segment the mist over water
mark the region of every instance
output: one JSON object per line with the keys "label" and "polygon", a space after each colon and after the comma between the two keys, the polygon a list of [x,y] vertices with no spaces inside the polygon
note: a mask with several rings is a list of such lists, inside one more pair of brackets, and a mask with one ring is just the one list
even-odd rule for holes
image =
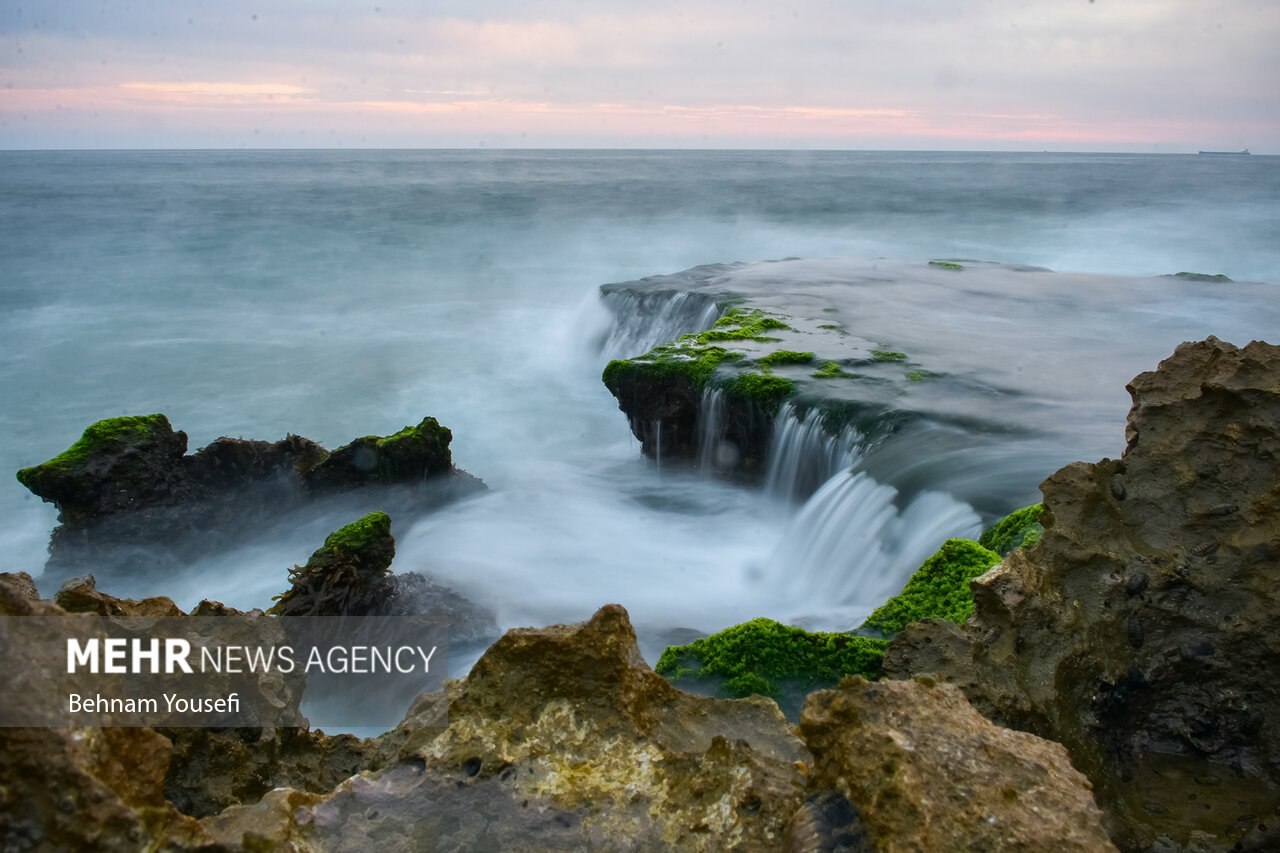
{"label": "mist over water", "polygon": [[[1039,451],[1017,457],[949,447],[939,435],[872,456],[823,488],[856,510],[818,536],[820,507],[645,461],[598,373],[607,358],[635,354],[689,320],[710,323],[705,304],[656,322],[623,310],[622,332],[597,287],[709,263],[783,258],[974,258],[1094,273],[1154,275],[1188,270],[1280,283],[1280,164],[1277,159],[1059,155],[730,152],[0,152],[0,320],[1,466],[11,472],[57,455],[97,418],[163,411],[196,449],[222,435],[275,440],[292,431],[332,448],[362,434],[387,434],[430,414],[452,429],[454,461],[489,484],[490,491],[420,519],[394,519],[398,571],[421,570],[496,612],[503,627],[581,620],[610,600],[627,606],[651,654],[670,627],[714,630],[761,614],[835,628],[862,617],[947,535],[970,534],[1011,495],[990,483],[995,461],[1033,488],[1071,448],[1046,439]],[[186,608],[207,597],[241,608],[265,607],[327,533],[351,517],[311,519],[275,538],[207,556],[174,578],[99,577],[99,588],[116,596],[169,595]],[[11,479],[0,490],[8,570],[39,574],[55,513]],[[1082,444],[1122,447],[1124,391],[1109,387],[1096,435]],[[1173,351],[1160,335],[1182,322],[1160,304],[1133,333],[1147,350]],[[989,340],[937,344],[938,357],[980,363]],[[1088,300],[1064,300],[1053,322],[1089,326]],[[1079,374],[1069,395],[1086,394],[1095,377]],[[1037,402],[1052,407],[1059,389],[1044,387]],[[877,310],[892,315],[895,295],[887,289]],[[970,318],[955,311],[956,339]]]}

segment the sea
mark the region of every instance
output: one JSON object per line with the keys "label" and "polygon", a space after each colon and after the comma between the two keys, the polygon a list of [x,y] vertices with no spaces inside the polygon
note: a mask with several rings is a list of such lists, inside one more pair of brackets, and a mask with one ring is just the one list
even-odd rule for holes
{"label": "sea", "polygon": [[[644,345],[645,317],[618,318],[599,286],[711,264],[798,259],[918,264],[947,257],[1094,275],[1153,277],[1190,270],[1268,286],[1196,283],[1216,293],[1213,310],[1166,299],[1159,311],[1177,313],[1182,326],[1132,321],[1102,335],[1077,334],[1099,319],[1090,298],[1057,299],[1051,286],[1021,295],[1022,352],[1035,353],[1037,328],[1056,329],[1055,355],[1123,339],[1158,360],[1190,333],[1280,338],[1270,325],[1280,304],[1280,157],[1042,153],[534,150],[3,151],[0,161],[0,469],[14,472],[57,455],[101,417],[162,412],[198,448],[221,436],[275,440],[293,432],[333,448],[359,435],[392,433],[429,415],[452,429],[454,462],[487,483],[488,491],[420,518],[393,519],[397,571],[421,571],[493,611],[501,628],[581,621],[610,601],[627,607],[651,662],[666,642],[762,616],[818,628],[852,628],[949,535],[973,535],[1002,512],[1037,499],[1035,484],[1055,470],[1051,459],[1029,456],[1003,506],[950,491],[940,461],[932,469],[944,511],[898,506],[892,519],[842,515],[798,496],[645,458],[599,373],[622,339]],[[209,554],[163,577],[98,576],[98,588],[121,597],[167,595],[187,609],[208,598],[242,609],[268,606],[328,531],[353,519],[324,517],[273,538]],[[1124,449],[1125,376],[1062,371],[1038,391],[1052,403],[1057,387],[1105,399],[1086,438],[1063,437],[1056,451],[1063,461]],[[4,569],[41,575],[57,513],[9,476],[0,490]],[[955,311],[955,337],[933,336],[980,372],[984,340],[959,333],[972,312]],[[879,311],[910,318],[925,299],[886,282]],[[865,500],[844,475],[823,500]],[[917,472],[930,449],[917,447],[898,463]],[[999,481],[1009,471],[977,467],[965,477]],[[1017,361],[1006,347],[989,357]]]}

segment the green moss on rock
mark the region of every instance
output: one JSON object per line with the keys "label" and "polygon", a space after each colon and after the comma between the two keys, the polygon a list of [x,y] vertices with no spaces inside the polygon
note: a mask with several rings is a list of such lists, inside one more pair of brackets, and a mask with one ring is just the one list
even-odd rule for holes
{"label": "green moss on rock", "polygon": [[770,416],[776,415],[783,402],[795,393],[795,382],[784,377],[754,373],[745,373],[736,377],[724,386],[725,395],[750,401],[755,407]]}
{"label": "green moss on rock", "polygon": [[901,352],[877,349],[872,349],[871,354],[874,361],[881,362],[905,362],[907,359],[907,355]]}
{"label": "green moss on rock", "polygon": [[412,482],[428,476],[448,473],[453,470],[450,446],[453,433],[432,417],[427,417],[415,426],[408,426],[389,436],[363,436],[333,451],[327,458],[308,473],[309,480],[317,485],[344,487],[378,483],[395,483]]}
{"label": "green moss on rock", "polygon": [[814,356],[814,352],[800,352],[784,350],[779,350],[757,359],[757,364],[763,369],[768,370],[776,366],[787,365],[800,365],[812,363]]}
{"label": "green moss on rock", "polygon": [[17,480],[38,496],[57,505],[66,523],[123,509],[149,506],[170,498],[181,486],[181,461],[186,452],[187,438],[185,433],[173,430],[165,414],[114,417],[98,421],[86,428],[79,439],[59,455],[41,464],[16,471]]}
{"label": "green moss on rock", "polygon": [[276,598],[276,603],[267,612],[276,615],[330,615],[365,612],[388,597],[393,587],[388,577],[395,554],[395,542],[390,530],[391,520],[386,512],[374,511],[331,533],[304,566],[295,566],[290,572],[291,587]]}
{"label": "green moss on rock", "polygon": [[684,645],[666,648],[658,661],[656,671],[673,681],[691,681],[720,689],[732,696],[739,697],[755,694],[767,695],[782,703],[815,689],[835,685],[845,674],[859,674],[869,678],[878,678],[886,641],[842,633],[809,632],[765,618],[758,618]]}
{"label": "green moss on rock", "polygon": [[895,633],[910,623],[928,618],[943,618],[960,623],[973,613],[974,603],[969,587],[970,580],[984,573],[1002,560],[999,555],[976,542],[965,539],[948,539],[938,551],[921,565],[908,581],[902,592],[877,609],[866,621],[865,626],[889,634]]}
{"label": "green moss on rock", "polygon": [[839,363],[835,361],[826,361],[819,369],[812,374],[813,378],[821,379],[844,378],[852,378],[853,374],[848,373],[844,371]]}
{"label": "green moss on rock", "polygon": [[929,265],[949,270],[956,271],[964,269],[963,265],[959,263],[949,261],[931,260]]}
{"label": "green moss on rock", "polygon": [[1044,529],[1041,520],[1044,504],[1036,504],[1014,511],[987,529],[978,540],[980,544],[1004,556],[1019,547],[1030,547],[1038,542]]}
{"label": "green moss on rock", "polygon": [[732,308],[714,323],[711,329],[701,332],[684,335],[679,340],[683,342],[691,342],[704,346],[712,343],[749,340],[760,342],[773,342],[780,339],[765,335],[765,331],[792,329],[787,323],[760,310],[749,311],[739,308]]}
{"label": "green moss on rock", "polygon": [[1185,280],[1203,282],[1230,282],[1233,280],[1223,274],[1208,274],[1183,271],[1175,274],[1173,277]]}

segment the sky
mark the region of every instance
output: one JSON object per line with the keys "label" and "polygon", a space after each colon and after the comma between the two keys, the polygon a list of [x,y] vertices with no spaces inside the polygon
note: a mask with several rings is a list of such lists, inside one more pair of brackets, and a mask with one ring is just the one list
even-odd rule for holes
{"label": "sky", "polygon": [[438,0],[0,0],[0,148],[250,148],[511,147],[1091,150],[1179,153],[1207,149],[1280,153],[1280,3],[1275,0],[743,0],[589,0]]}

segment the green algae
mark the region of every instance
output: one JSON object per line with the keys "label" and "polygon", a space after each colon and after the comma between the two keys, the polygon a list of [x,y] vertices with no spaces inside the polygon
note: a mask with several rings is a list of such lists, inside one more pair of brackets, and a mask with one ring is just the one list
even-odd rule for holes
{"label": "green algae", "polygon": [[814,356],[814,352],[799,352],[784,350],[779,350],[757,359],[757,365],[767,371],[776,366],[785,365],[799,365],[812,363]]}
{"label": "green algae", "polygon": [[382,511],[374,511],[328,535],[322,547],[328,549],[360,550],[376,546],[390,535],[391,520],[388,514]]}
{"label": "green algae", "polygon": [[877,362],[899,363],[907,361],[907,355],[901,352],[877,349],[872,349],[871,353],[873,360]]}
{"label": "green algae", "polygon": [[1232,279],[1223,274],[1209,274],[1183,271],[1175,274],[1173,277],[1189,281],[1208,282],[1232,282]]}
{"label": "green algae", "polygon": [[784,377],[754,373],[744,373],[725,384],[723,388],[726,395],[748,400],[767,415],[775,416],[783,401],[795,393],[795,382]]}
{"label": "green algae", "polygon": [[813,378],[822,379],[845,378],[854,378],[854,374],[851,374],[844,371],[839,363],[835,361],[826,361],[818,370],[811,374]]}
{"label": "green algae", "polygon": [[1038,543],[1044,529],[1041,520],[1044,504],[1036,504],[1016,510],[989,527],[978,540],[981,545],[1004,556],[1019,547],[1030,547]]}
{"label": "green algae", "polygon": [[766,695],[782,703],[795,693],[835,685],[845,674],[856,674],[875,679],[881,674],[881,662],[887,641],[842,633],[810,632],[765,618],[758,618],[684,645],[670,647],[663,651],[654,670],[672,681],[690,680],[709,686],[717,686],[731,696]]}
{"label": "green algae", "polygon": [[137,416],[123,416],[104,419],[92,424],[84,430],[80,438],[59,455],[39,465],[19,470],[15,475],[21,484],[30,489],[41,480],[51,475],[63,475],[80,471],[90,461],[105,454],[121,449],[127,444],[144,444],[157,434],[166,435],[173,432],[166,415],[160,414]]}
{"label": "green algae", "polygon": [[974,541],[965,539],[948,539],[940,549],[920,566],[908,581],[902,592],[874,611],[863,626],[891,635],[910,623],[928,618],[944,618],[960,624],[973,613],[974,605],[968,582],[1000,562],[1000,555]]}
{"label": "green algae", "polygon": [[958,263],[949,261],[933,260],[929,261],[929,265],[949,270],[957,271],[964,269],[963,265]]}
{"label": "green algae", "polygon": [[927,370],[919,369],[906,372],[906,378],[912,382],[921,382],[926,381],[937,376],[937,374]]}
{"label": "green algae", "polygon": [[665,345],[656,348],[645,355],[631,359],[613,360],[607,364],[601,376],[607,387],[614,389],[625,383],[643,378],[650,380],[666,380],[682,376],[699,389],[707,383],[722,362],[742,358],[740,354],[731,354],[725,348],[716,346],[694,347],[684,347]]}
{"label": "green algae", "polygon": [[304,566],[294,566],[289,572],[290,588],[273,598],[276,603],[265,612],[275,616],[359,614],[371,612],[391,594],[390,567],[395,555],[395,542],[390,530],[391,520],[387,512],[373,511],[331,533]]}
{"label": "green algae", "polygon": [[734,341],[776,342],[781,339],[765,335],[765,331],[793,329],[787,323],[758,309],[749,311],[741,308],[731,308],[713,324],[712,328],[702,332],[683,335],[679,340],[693,342],[703,346],[710,344]]}
{"label": "green algae", "polygon": [[838,323],[833,324],[824,324],[819,326],[818,328],[836,332],[843,335],[847,335],[848,333],[843,325]]}

